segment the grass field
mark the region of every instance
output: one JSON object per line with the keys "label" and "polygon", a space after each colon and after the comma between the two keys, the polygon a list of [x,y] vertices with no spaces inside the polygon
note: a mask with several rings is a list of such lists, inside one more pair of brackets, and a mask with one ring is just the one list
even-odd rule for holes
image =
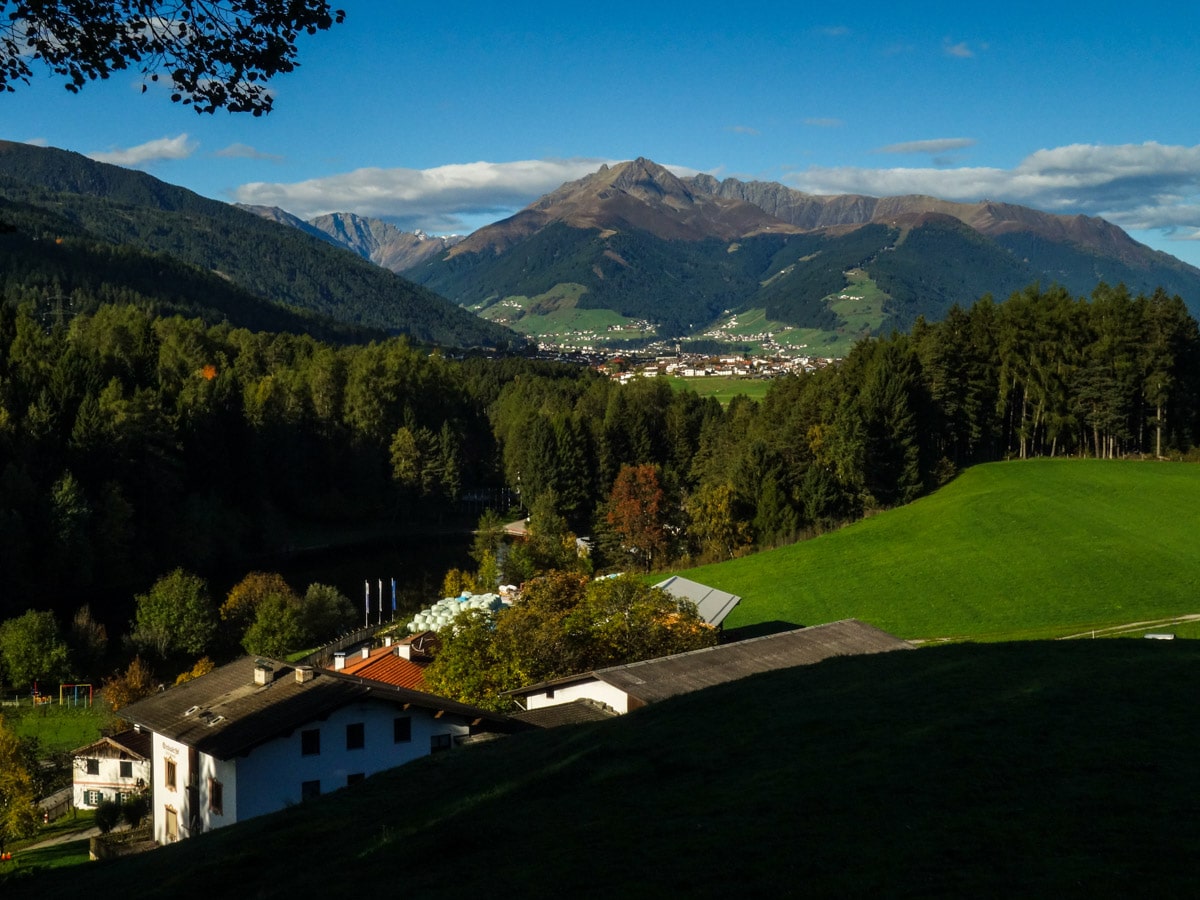
{"label": "grass field", "polygon": [[92,708],[77,708],[54,705],[9,707],[0,710],[7,726],[19,736],[37,737],[44,752],[52,753],[69,751],[88,744],[100,737],[102,728],[112,716],[105,705],[98,703]]}
{"label": "grass field", "polygon": [[806,626],[855,616],[904,638],[997,640],[1056,637],[1124,624],[1200,612],[1200,555],[1197,551],[1196,511],[1200,509],[1200,465],[1082,460],[1035,460],[977,466],[931,496],[815,539],[757,555],[677,573],[743,596],[742,602],[725,622],[727,627],[759,625],[774,621]]}
{"label": "grass field", "polygon": [[606,722],[527,733],[426,758],[298,806],[134,858],[0,884],[4,899],[137,894],[140,900],[227,895],[265,900],[300,897],[333,880],[341,896],[373,895],[397,888],[415,896],[480,897],[509,884],[522,898],[809,897],[1183,897],[1195,894],[1195,847],[1200,844],[1200,767],[1194,765],[1200,722],[1193,713],[1200,646],[1197,642],[1089,641],[950,645],[821,663],[762,675],[666,701]]}
{"label": "grass field", "polygon": [[720,376],[696,378],[669,377],[668,381],[676,392],[691,390],[703,398],[716,397],[722,405],[728,404],[733,397],[741,395],[758,401],[764,398],[771,384],[770,380]]}
{"label": "grass field", "polygon": [[506,297],[484,308],[473,308],[481,317],[500,323],[530,337],[552,340],[562,345],[602,344],[610,340],[625,340],[653,336],[654,330],[640,327],[639,323],[610,310],[579,308],[577,303],[586,290],[583,285],[567,283],[557,285],[550,291],[533,297],[519,296]]}

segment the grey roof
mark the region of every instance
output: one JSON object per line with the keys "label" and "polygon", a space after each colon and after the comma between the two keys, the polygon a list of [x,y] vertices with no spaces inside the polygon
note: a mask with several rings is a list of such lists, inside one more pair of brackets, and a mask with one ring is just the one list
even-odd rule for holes
{"label": "grey roof", "polygon": [[674,597],[690,600],[696,604],[700,616],[710,625],[719,626],[726,617],[741,600],[740,596],[723,591],[677,576],[673,576],[654,586],[664,589]]}
{"label": "grey roof", "polygon": [[600,721],[615,717],[617,713],[609,707],[590,699],[582,698],[571,702],[553,705],[514,713],[511,718],[541,728],[551,728],[566,725]]}
{"label": "grey roof", "polygon": [[211,672],[120,709],[121,718],[220,759],[232,759],[275,737],[286,735],[302,725],[321,719],[338,709],[362,700],[387,702],[403,708],[414,707],[453,715],[467,720],[473,727],[484,723],[492,730],[511,730],[514,724],[506,717],[433,695],[315,668],[309,681],[298,682],[293,665],[275,660],[265,661],[273,668],[274,680],[262,686],[254,681],[255,657],[244,657]]}
{"label": "grey roof", "polygon": [[789,631],[669,656],[602,669],[579,675],[562,678],[510,692],[519,696],[538,692],[549,687],[597,679],[618,688],[636,700],[649,703],[760,673],[815,663],[833,657],[914,649],[913,645],[859,620],[850,619]]}

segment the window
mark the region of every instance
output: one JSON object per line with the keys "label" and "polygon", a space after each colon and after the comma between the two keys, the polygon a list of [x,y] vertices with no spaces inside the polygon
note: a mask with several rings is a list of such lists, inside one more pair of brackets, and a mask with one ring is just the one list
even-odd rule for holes
{"label": "window", "polygon": [[354,773],[347,776],[347,787],[361,782],[365,780],[365,773]]}
{"label": "window", "polygon": [[165,809],[165,825],[166,837],[168,842],[173,842],[178,840],[178,813],[173,807],[167,806]]}
{"label": "window", "polygon": [[362,749],[365,745],[365,732],[364,723],[351,723],[346,726],[346,750]]}
{"label": "window", "polygon": [[320,781],[318,780],[301,782],[301,801],[307,801],[319,797],[321,793]]}
{"label": "window", "polygon": [[412,738],[411,717],[399,717],[394,719],[394,743],[403,743],[410,742]]}
{"label": "window", "polygon": [[545,694],[546,699],[555,699],[555,689],[548,689]]}
{"label": "window", "polygon": [[209,811],[216,815],[223,815],[223,787],[222,783],[211,777],[208,780],[208,785]]}
{"label": "window", "polygon": [[123,778],[129,778],[133,776],[132,761],[123,761],[125,760],[119,762],[119,775]]}
{"label": "window", "polygon": [[84,804],[90,807],[99,805],[103,800],[103,792],[96,790],[86,790],[84,793]]}
{"label": "window", "polygon": [[303,756],[320,755],[320,733],[319,728],[301,731],[301,753]]}
{"label": "window", "polygon": [[452,736],[449,734],[436,734],[431,737],[431,752],[435,753],[450,750],[452,746]]}
{"label": "window", "polygon": [[99,760],[94,758],[86,758],[86,774],[91,775],[98,775],[100,769],[99,764]]}
{"label": "window", "polygon": [[171,790],[175,790],[177,781],[177,765],[175,761],[168,759],[165,765],[165,786]]}

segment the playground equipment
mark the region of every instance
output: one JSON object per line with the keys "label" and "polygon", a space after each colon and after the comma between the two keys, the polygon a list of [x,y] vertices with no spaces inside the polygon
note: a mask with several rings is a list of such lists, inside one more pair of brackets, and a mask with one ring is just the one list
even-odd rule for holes
{"label": "playground equipment", "polygon": [[[83,706],[89,708],[93,705],[94,693],[92,683],[61,683],[59,693],[59,706],[67,705],[75,707]],[[44,702],[51,702],[50,697]]]}

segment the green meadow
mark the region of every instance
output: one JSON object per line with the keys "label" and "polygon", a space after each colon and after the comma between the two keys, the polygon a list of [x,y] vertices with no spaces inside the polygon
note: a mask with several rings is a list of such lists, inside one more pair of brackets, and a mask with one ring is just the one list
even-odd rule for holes
{"label": "green meadow", "polygon": [[38,740],[43,751],[47,753],[69,752],[97,740],[105,726],[111,723],[112,716],[106,704],[98,701],[92,708],[61,706],[56,703],[34,707],[27,705],[0,709],[0,715],[4,718],[5,724],[19,736],[32,737]]}
{"label": "green meadow", "polygon": [[[814,539],[767,552],[677,573],[740,595],[744,599],[725,622],[727,629],[776,622],[805,626],[854,616],[909,640],[999,640],[1063,637],[1145,621],[1150,631],[1172,631],[1154,623],[1200,611],[1200,555],[1197,551],[1200,466],[1173,463],[1082,460],[1036,460],[990,464],[972,468],[932,495]],[[1194,626],[1184,625],[1179,634],[1196,634]]]}
{"label": "green meadow", "polygon": [[765,397],[771,384],[771,380],[725,376],[691,378],[669,377],[668,381],[676,392],[691,391],[703,398],[714,397],[723,405],[727,404],[736,396],[746,396],[754,400],[760,400]]}

